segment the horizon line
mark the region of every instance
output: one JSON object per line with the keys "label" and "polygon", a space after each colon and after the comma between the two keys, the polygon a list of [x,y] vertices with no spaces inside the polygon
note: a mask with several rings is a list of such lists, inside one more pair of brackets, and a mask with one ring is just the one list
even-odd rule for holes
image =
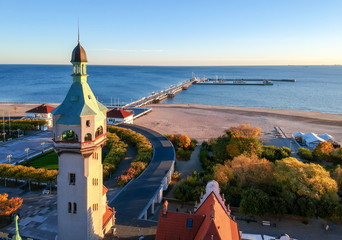
{"label": "horizon line", "polygon": [[[132,66],[145,67],[143,66],[150,67],[240,67],[261,66],[342,66],[342,64],[258,64],[252,65],[254,64],[240,65],[162,65],[148,64],[144,65],[140,64],[91,64],[87,66]],[[71,64],[47,63],[43,64],[39,63],[31,63],[33,64],[27,63],[0,63],[0,65],[36,65],[65,66],[71,66]]]}

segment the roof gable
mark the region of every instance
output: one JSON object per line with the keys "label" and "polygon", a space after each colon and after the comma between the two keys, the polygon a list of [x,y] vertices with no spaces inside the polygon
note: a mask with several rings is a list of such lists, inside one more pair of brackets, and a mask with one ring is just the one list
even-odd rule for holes
{"label": "roof gable", "polygon": [[[212,192],[197,210],[194,214],[201,214],[206,216],[195,238],[193,239],[198,240],[207,239],[206,236],[211,235],[218,234],[218,239],[231,240],[239,240],[241,239],[238,228],[237,223],[231,219],[224,206],[220,203],[215,194]],[[216,230],[212,229],[215,227]]]}

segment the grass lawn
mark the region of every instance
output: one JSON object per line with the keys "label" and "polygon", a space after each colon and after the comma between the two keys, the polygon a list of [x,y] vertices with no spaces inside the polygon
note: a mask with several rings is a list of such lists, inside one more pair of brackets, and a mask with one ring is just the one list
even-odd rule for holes
{"label": "grass lawn", "polygon": [[36,168],[43,168],[51,170],[58,170],[58,156],[56,152],[55,151],[51,151],[46,154],[40,155],[34,158],[35,159],[30,159],[28,164],[27,164],[28,166],[32,166]]}

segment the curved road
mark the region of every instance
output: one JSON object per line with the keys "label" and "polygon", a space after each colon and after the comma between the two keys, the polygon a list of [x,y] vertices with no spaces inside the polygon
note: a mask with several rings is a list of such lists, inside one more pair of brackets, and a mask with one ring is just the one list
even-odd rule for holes
{"label": "curved road", "polygon": [[130,225],[137,220],[139,216],[153,197],[155,196],[162,183],[162,181],[170,169],[175,160],[175,154],[174,147],[168,139],[159,133],[147,128],[135,125],[121,124],[118,126],[130,129],[143,135],[149,139],[153,146],[154,150],[152,161],[145,170],[138,178],[133,180],[117,195],[110,201],[109,206],[115,208],[116,214],[116,224],[126,224]]}

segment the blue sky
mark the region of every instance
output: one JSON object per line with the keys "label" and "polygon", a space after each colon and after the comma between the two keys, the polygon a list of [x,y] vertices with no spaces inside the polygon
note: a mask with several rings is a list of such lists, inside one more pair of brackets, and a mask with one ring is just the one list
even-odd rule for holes
{"label": "blue sky", "polygon": [[81,42],[87,53],[89,64],[110,65],[279,65],[342,64],[342,0],[319,0],[257,0],[226,1],[212,0],[175,0],[171,1],[155,0],[54,1],[0,0],[0,64],[69,64],[71,52],[77,41],[77,22],[80,18]]}

